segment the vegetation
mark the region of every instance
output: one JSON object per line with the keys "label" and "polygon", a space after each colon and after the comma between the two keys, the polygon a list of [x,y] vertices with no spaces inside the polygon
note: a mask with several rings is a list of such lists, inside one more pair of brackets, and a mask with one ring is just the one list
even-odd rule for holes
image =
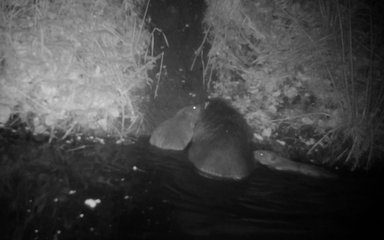
{"label": "vegetation", "polygon": [[205,19],[207,41],[212,45],[205,68],[205,81],[212,95],[231,99],[255,130],[255,141],[266,142],[276,151],[280,151],[292,156],[301,155],[300,160],[309,160],[340,166],[346,166],[352,169],[371,167],[374,159],[379,159],[384,148],[379,139],[383,138],[383,89],[380,84],[382,76],[382,52],[380,43],[383,39],[381,21],[375,18],[383,5],[379,3],[362,3],[358,1],[295,1],[287,0],[265,1],[259,0],[229,1],[207,0],[208,6]]}
{"label": "vegetation", "polygon": [[140,106],[145,101],[144,88],[151,82],[147,72],[152,69],[157,59],[151,55],[150,47],[151,35],[145,28],[145,17],[148,0],[129,0],[119,1],[109,0],[95,1],[89,0],[61,1],[39,0],[16,1],[6,0],[0,2],[0,57],[1,61],[0,82],[0,126],[4,126],[10,117],[16,115],[36,134],[55,134],[55,130],[65,131],[67,135],[80,131],[122,137],[129,133],[137,133],[141,131],[142,114]]}

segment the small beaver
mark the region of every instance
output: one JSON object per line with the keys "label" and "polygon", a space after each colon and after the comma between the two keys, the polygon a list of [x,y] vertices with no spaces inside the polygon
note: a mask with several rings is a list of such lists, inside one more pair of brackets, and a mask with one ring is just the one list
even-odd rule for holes
{"label": "small beaver", "polygon": [[201,106],[187,106],[178,111],[175,116],[165,121],[158,126],[154,131],[151,136],[150,140],[150,144],[154,146],[162,149],[171,150],[183,150],[188,144],[190,142],[193,135],[193,131],[196,122],[200,115],[201,111]]}
{"label": "small beaver", "polygon": [[320,178],[336,178],[336,175],[320,167],[313,165],[302,163],[296,162],[282,157],[273,152],[264,150],[254,151],[254,156],[257,161],[261,164],[273,169],[280,171],[284,171],[293,172],[313,177]]}
{"label": "small beaver", "polygon": [[255,165],[251,151],[251,132],[249,127],[242,115],[237,111],[226,101],[222,99],[211,99],[206,104],[205,109],[201,112],[201,116],[197,121],[195,126],[191,143],[188,150],[188,157],[201,174],[205,176],[224,179],[240,180],[246,177],[255,169]]}

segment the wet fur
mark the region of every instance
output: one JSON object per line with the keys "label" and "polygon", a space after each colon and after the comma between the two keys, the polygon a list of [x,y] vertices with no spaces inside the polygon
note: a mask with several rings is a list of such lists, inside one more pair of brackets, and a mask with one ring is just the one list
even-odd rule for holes
{"label": "wet fur", "polygon": [[193,131],[196,122],[200,116],[201,110],[201,106],[187,106],[178,111],[174,117],[165,121],[158,126],[153,132],[150,139],[150,144],[154,146],[162,149],[171,150],[183,150],[188,144],[191,140],[193,135]]}
{"label": "wet fur", "polygon": [[322,178],[335,178],[338,177],[334,174],[325,170],[320,167],[313,165],[302,163],[296,162],[282,157],[273,152],[263,150],[259,150],[254,152],[254,156],[257,161],[263,165],[276,170],[293,172],[313,177]]}
{"label": "wet fur", "polygon": [[255,166],[251,152],[250,146],[251,138],[251,133],[248,125],[242,115],[225,101],[221,99],[214,99],[209,101],[196,124],[190,146],[188,150],[188,155],[189,159],[200,172],[202,175],[207,176],[239,180],[245,178],[254,170]]}

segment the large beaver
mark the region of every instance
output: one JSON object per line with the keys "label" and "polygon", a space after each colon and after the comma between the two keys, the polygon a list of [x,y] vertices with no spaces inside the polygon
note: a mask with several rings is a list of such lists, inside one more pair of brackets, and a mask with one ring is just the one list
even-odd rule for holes
{"label": "large beaver", "polygon": [[196,122],[200,115],[201,111],[201,106],[187,106],[178,111],[174,117],[165,121],[158,126],[154,131],[151,136],[150,140],[150,144],[157,147],[162,149],[173,150],[183,150],[188,144],[190,142],[193,135],[193,131]]}
{"label": "large beaver", "polygon": [[188,152],[189,159],[200,172],[202,175],[219,178],[239,180],[245,178],[254,170],[255,166],[251,150],[251,132],[249,127],[242,115],[232,107],[229,103],[222,99],[212,99],[207,102],[205,109],[201,112],[201,116],[196,123],[191,143]]}

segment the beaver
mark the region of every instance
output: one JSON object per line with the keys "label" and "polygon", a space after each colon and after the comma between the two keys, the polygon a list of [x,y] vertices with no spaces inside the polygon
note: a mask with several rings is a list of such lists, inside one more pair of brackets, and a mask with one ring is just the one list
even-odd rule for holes
{"label": "beaver", "polygon": [[255,168],[255,164],[251,150],[251,143],[252,137],[250,129],[246,121],[239,112],[232,107],[225,99],[216,98],[207,101],[203,110],[195,125],[191,142],[188,151],[188,158],[199,171],[201,175],[214,178],[240,180],[248,176]]}
{"label": "beaver", "polygon": [[175,116],[165,121],[158,126],[153,132],[150,138],[150,144],[156,147],[167,150],[175,150],[179,151],[184,149],[188,144],[190,142],[193,135],[193,130],[196,122],[200,115],[201,111],[201,106],[197,105],[189,106],[183,108],[176,113]]}
{"label": "beaver", "polygon": [[261,164],[269,168],[274,169],[280,171],[284,171],[297,173],[312,177],[319,178],[336,178],[338,176],[320,167],[313,165],[297,162],[290,160],[280,156],[273,152],[264,150],[258,150],[254,152],[254,156],[257,161]]}

